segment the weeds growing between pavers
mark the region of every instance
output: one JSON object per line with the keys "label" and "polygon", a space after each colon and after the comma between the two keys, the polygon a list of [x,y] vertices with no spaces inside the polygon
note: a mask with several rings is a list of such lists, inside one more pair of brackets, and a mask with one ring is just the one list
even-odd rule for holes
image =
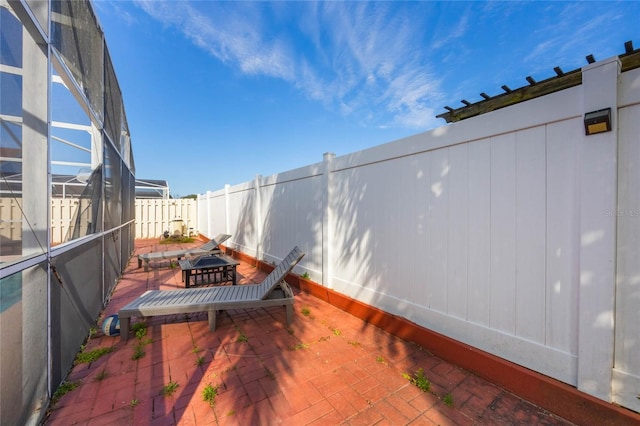
{"label": "weeds growing between pavers", "polygon": [[203,401],[207,402],[212,408],[215,404],[215,398],[217,397],[218,393],[218,386],[213,386],[210,382],[203,390],[202,394],[203,400]]}
{"label": "weeds growing between pavers", "polygon": [[134,348],[134,352],[131,358],[133,360],[137,360],[143,358],[146,354],[143,347],[151,343],[154,340],[150,338],[145,340],[144,337],[146,336],[147,330],[146,324],[142,323],[134,323],[132,328],[138,340],[138,344]]}
{"label": "weeds growing between pavers", "polygon": [[451,393],[447,393],[442,397],[442,401],[449,407],[453,407],[453,397]]}
{"label": "weeds growing between pavers", "polygon": [[170,236],[170,237],[163,239],[159,241],[159,244],[181,244],[192,243],[195,241],[192,237],[178,236]]}
{"label": "weeds growing between pavers", "polygon": [[66,381],[61,383],[57,390],[55,392],[52,398],[52,404],[55,404],[63,396],[79,387],[81,383],[80,381],[76,382],[70,382]]}
{"label": "weeds growing between pavers", "polygon": [[168,384],[163,387],[162,394],[166,397],[171,396],[176,392],[179,385],[177,382],[171,381]]}
{"label": "weeds growing between pavers", "polygon": [[102,348],[98,348],[88,352],[81,352],[77,355],[75,360],[75,364],[88,363],[94,362],[102,356],[111,352],[115,349],[112,347],[104,347]]}
{"label": "weeds growing between pavers", "polygon": [[236,326],[236,330],[238,331],[239,335],[237,339],[236,338],[236,342],[248,342],[248,338],[244,332],[240,327]]}
{"label": "weeds growing between pavers", "polygon": [[412,376],[407,373],[403,373],[403,377],[409,380],[411,384],[415,385],[417,387],[424,392],[429,392],[431,387],[430,381],[425,377],[423,368],[419,368],[413,376]]}
{"label": "weeds growing between pavers", "polygon": [[429,392],[443,401],[444,404],[449,407],[453,407],[454,403],[452,394],[450,392],[441,397],[436,394],[437,393],[431,391],[431,383],[426,377],[422,368],[419,368],[413,376],[407,373],[403,373],[403,377],[407,379],[414,385],[424,392]]}
{"label": "weeds growing between pavers", "polygon": [[107,378],[109,375],[109,374],[105,367],[100,373],[98,373],[94,379],[94,381],[101,381]]}

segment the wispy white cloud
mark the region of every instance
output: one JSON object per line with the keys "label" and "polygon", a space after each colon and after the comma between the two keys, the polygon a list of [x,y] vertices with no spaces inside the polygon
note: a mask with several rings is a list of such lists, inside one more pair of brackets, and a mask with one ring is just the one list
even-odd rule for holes
{"label": "wispy white cloud", "polygon": [[460,39],[466,35],[469,25],[469,14],[465,12],[459,19],[455,26],[447,33],[445,37],[436,40],[433,44],[433,49],[439,49],[445,46],[450,44],[457,39]]}
{"label": "wispy white cloud", "polygon": [[[315,21],[319,24],[311,26],[310,39],[323,42],[316,45],[319,51],[326,52],[319,58],[324,58],[325,63],[317,62],[313,71],[320,75],[316,78],[324,82],[325,92],[332,102],[339,104],[342,110],[352,114],[361,113],[364,120],[382,127],[394,126],[422,128],[432,123],[433,110],[430,106],[440,98],[439,84],[428,67],[428,46],[424,46],[421,21],[412,16],[410,11],[394,9],[388,3],[352,3],[349,8],[339,3],[324,3],[315,10]],[[317,28],[332,28],[320,35]]]}
{"label": "wispy white cloud", "polygon": [[261,26],[260,17],[252,7],[238,3],[239,7],[231,8],[224,4],[201,2],[209,10],[206,14],[189,2],[138,0],[137,4],[151,16],[166,25],[176,28],[196,45],[226,64],[232,66],[238,66],[243,73],[254,75],[264,75],[292,81],[294,77],[292,70],[291,56],[287,45],[280,40],[266,40],[261,37],[260,30]]}
{"label": "wispy white cloud", "polygon": [[97,10],[99,15],[110,13],[117,15],[120,20],[122,24],[129,26],[135,25],[137,22],[136,18],[127,10],[121,6],[118,2],[99,2],[94,2],[94,5]]}
{"label": "wispy white cloud", "polygon": [[[396,8],[391,3],[375,2],[355,2],[297,3],[287,9],[277,3],[264,3],[174,2],[139,0],[137,4],[148,14],[165,25],[175,28],[196,45],[226,64],[246,74],[274,77],[290,83],[308,97],[342,114],[353,117],[367,125],[423,128],[433,123],[433,105],[441,97],[438,80],[428,66],[429,47],[423,45],[424,36],[421,21],[412,15],[411,8]],[[451,37],[459,37],[465,32],[467,21],[463,16]]]}
{"label": "wispy white cloud", "polygon": [[[583,65],[587,62],[575,63],[576,58],[582,58],[590,53],[606,50],[611,45],[612,41],[607,35],[609,29],[615,28],[617,22],[625,18],[625,14],[621,9],[614,7],[608,8],[596,14],[592,13],[592,6],[587,2],[560,2],[556,4],[551,4],[545,15],[551,18],[545,25],[541,25],[532,35],[532,40],[535,44],[530,53],[522,59],[535,70],[542,64],[548,65],[553,64],[566,68],[567,64]],[[587,43],[594,52],[582,50]],[[594,37],[595,33],[600,36]]]}

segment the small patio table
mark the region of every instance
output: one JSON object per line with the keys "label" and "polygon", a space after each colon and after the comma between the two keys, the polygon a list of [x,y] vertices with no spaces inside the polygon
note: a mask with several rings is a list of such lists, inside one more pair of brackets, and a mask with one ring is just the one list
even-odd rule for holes
{"label": "small patio table", "polygon": [[183,259],[178,261],[182,271],[182,281],[185,282],[185,287],[189,288],[191,284],[195,285],[200,284],[221,284],[229,282],[236,286],[236,268],[239,262],[228,256],[224,255],[209,255],[203,256],[196,259]]}

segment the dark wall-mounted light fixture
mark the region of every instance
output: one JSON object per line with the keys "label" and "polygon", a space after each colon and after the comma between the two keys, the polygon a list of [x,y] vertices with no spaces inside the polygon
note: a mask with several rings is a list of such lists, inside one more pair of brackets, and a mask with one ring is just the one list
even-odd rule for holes
{"label": "dark wall-mounted light fixture", "polygon": [[591,112],[585,114],[584,118],[585,132],[586,135],[591,135],[611,131],[611,108],[607,108]]}

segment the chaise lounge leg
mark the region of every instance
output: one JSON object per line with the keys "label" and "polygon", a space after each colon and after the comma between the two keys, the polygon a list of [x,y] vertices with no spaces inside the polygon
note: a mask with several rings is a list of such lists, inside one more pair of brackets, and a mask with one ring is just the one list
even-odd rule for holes
{"label": "chaise lounge leg", "polygon": [[142,265],[142,261],[139,257],[138,259],[138,267],[139,269]]}
{"label": "chaise lounge leg", "polygon": [[208,317],[209,327],[210,331],[215,331],[216,327],[216,319],[217,311],[215,310],[209,310],[208,313]]}
{"label": "chaise lounge leg", "polygon": [[130,318],[119,318],[120,324],[120,331],[121,341],[127,341],[129,336],[129,328]]}
{"label": "chaise lounge leg", "polygon": [[147,272],[148,272],[149,268],[149,262],[150,261],[146,260],[144,262],[144,271]]}
{"label": "chaise lounge leg", "polygon": [[288,325],[292,324],[293,320],[293,306],[291,305],[287,305],[285,306],[286,310],[286,319]]}

